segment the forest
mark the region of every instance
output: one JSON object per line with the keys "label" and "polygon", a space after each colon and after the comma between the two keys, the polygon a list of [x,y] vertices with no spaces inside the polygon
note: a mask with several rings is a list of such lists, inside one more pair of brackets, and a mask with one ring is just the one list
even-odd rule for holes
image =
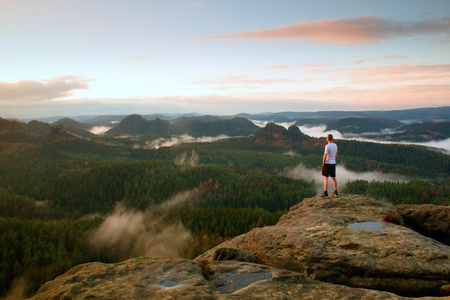
{"label": "forest", "polygon": [[[286,176],[285,170],[301,165],[319,172],[326,140],[306,136],[295,127],[286,128],[270,123],[254,134],[207,143],[193,143],[155,149],[146,147],[152,136],[126,137],[121,138],[106,136],[84,138],[68,132],[53,130],[44,136],[14,131],[14,124],[8,123],[13,129],[0,131],[0,233],[1,253],[0,296],[6,295],[15,279],[22,278],[27,282],[27,295],[32,295],[43,284],[79,264],[94,261],[115,262],[137,255],[150,255],[128,247],[119,252],[106,245],[95,247],[90,242],[95,234],[115,212],[119,206],[131,214],[139,214],[147,228],[146,234],[153,231],[169,241],[170,235],[164,236],[165,227],[177,226],[190,234],[187,244],[177,255],[192,258],[228,239],[258,227],[272,225],[292,206],[306,198],[316,196],[315,187],[317,182]],[[342,193],[361,194],[398,204],[415,204],[430,203],[448,206],[450,197],[450,156],[421,146],[387,144],[342,140],[336,140],[339,147],[339,164],[353,172],[372,172],[380,174],[396,174],[403,179],[396,181],[378,181],[356,180],[347,183]],[[151,220],[156,220],[165,226],[150,227]]]}

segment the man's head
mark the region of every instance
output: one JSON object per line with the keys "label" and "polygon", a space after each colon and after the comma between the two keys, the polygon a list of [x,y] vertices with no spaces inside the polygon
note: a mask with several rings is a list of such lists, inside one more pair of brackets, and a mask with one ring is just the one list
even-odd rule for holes
{"label": "man's head", "polygon": [[331,141],[329,142],[333,141],[333,135],[332,134],[328,134],[327,137],[327,141]]}

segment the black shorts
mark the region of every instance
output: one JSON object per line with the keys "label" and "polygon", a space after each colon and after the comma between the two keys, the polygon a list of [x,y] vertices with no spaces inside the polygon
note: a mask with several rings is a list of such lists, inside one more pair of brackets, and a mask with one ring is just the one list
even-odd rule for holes
{"label": "black shorts", "polygon": [[336,165],[334,164],[325,164],[322,168],[322,175],[326,177],[336,177]]}

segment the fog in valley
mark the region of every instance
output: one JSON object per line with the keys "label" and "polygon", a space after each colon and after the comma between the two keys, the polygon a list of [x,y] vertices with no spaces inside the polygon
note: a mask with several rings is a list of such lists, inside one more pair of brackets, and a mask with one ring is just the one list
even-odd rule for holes
{"label": "fog in valley", "polygon": [[175,162],[179,165],[189,165],[192,167],[196,166],[198,163],[199,159],[199,156],[193,149],[190,155],[186,152],[184,152],[178,156],[175,160]]}
{"label": "fog in valley", "polygon": [[[436,148],[447,154],[450,154],[450,138],[443,140],[424,142],[394,141],[390,141],[379,139],[374,139],[366,138],[364,134],[343,134],[336,130],[326,131],[326,125],[322,125],[318,126],[298,126],[301,132],[309,136],[319,138],[324,138],[329,133],[333,134],[335,139],[355,140],[365,142],[371,142],[387,144],[412,144]],[[170,147],[187,143],[208,143],[230,138],[230,136],[223,134],[216,136],[210,136],[194,137],[184,133],[183,135],[175,136],[168,138],[163,138],[163,137],[145,142],[145,146],[141,147],[148,149],[158,149],[162,147]],[[89,131],[94,134],[98,135],[102,135],[114,126],[94,126]],[[249,120],[254,124],[262,128],[267,125],[270,121],[254,120]],[[291,126],[295,124],[294,120],[293,122],[273,122],[288,129]],[[384,134],[395,133],[395,130],[386,129],[381,132]],[[377,133],[370,133],[373,137]],[[136,145],[137,148],[142,146]]]}
{"label": "fog in valley", "polygon": [[146,142],[146,146],[143,148],[154,149],[158,149],[162,147],[168,147],[175,146],[180,144],[189,143],[208,143],[217,141],[230,138],[229,136],[223,134],[213,137],[206,136],[198,137],[193,137],[187,134],[183,134],[185,135],[175,136],[167,139],[165,138],[160,138],[150,141]]}
{"label": "fog in valley", "polygon": [[369,139],[364,137],[364,135],[360,135],[356,134],[348,135],[343,136],[339,131],[334,130],[326,131],[326,124],[321,126],[311,127],[303,126],[299,126],[299,128],[303,133],[312,137],[318,137],[316,138],[325,137],[329,133],[333,134],[334,138],[337,139],[355,140],[365,142],[370,142],[388,144],[406,144],[419,145],[429,147],[437,148],[445,150],[444,153],[450,153],[450,139],[436,141],[422,142],[396,141],[389,141]]}
{"label": "fog in valley", "polygon": [[140,256],[157,257],[184,257],[189,250],[187,247],[190,243],[192,236],[190,231],[184,227],[180,221],[173,224],[169,224],[153,213],[127,209],[123,204],[118,204],[112,214],[108,215],[100,226],[93,234],[90,240],[91,246],[98,249],[104,249],[118,257],[122,260],[127,258]]}
{"label": "fog in valley", "polygon": [[[348,182],[359,180],[365,180],[369,182],[374,181],[385,182],[383,181],[398,182],[405,182],[409,180],[405,177],[397,174],[392,174],[376,172],[358,172],[350,171],[337,163],[336,170],[336,176],[338,184],[338,191],[343,190]],[[304,180],[311,183],[317,194],[321,194],[323,191],[323,177],[321,174],[321,169],[307,168],[302,163],[293,168],[286,168],[281,175],[291,178]],[[328,191],[333,191],[333,183],[331,178],[328,183]]]}
{"label": "fog in valley", "polygon": [[111,126],[96,126],[92,127],[89,131],[94,134],[98,135],[102,135],[103,134],[112,128],[114,128]]}

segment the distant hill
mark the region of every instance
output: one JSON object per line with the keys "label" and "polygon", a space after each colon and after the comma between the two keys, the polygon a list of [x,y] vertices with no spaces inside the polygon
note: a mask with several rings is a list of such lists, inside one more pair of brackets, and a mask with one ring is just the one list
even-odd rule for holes
{"label": "distant hill", "polygon": [[[106,135],[112,136],[127,135],[135,136],[147,134],[151,134],[163,136],[168,135],[176,135],[187,134],[195,137],[202,136],[216,136],[222,134],[233,136],[246,136],[254,133],[260,128],[246,119],[237,117],[232,119],[217,119],[214,117],[210,118],[188,117],[180,118],[171,122],[157,118],[154,120],[147,120],[139,115],[130,115],[124,119],[115,127],[106,132]],[[202,121],[204,120],[212,120],[210,121]]]}
{"label": "distant hill", "polygon": [[400,128],[404,124],[396,120],[376,118],[361,117],[359,118],[348,118],[342,119],[328,123],[326,129],[327,131],[332,130],[336,130],[342,133],[350,133],[359,134],[369,132],[380,132],[384,129]]}
{"label": "distant hill", "polygon": [[50,124],[39,121],[33,120],[29,122],[24,126],[22,131],[25,133],[33,135],[37,135],[42,136],[46,135],[51,132],[52,128]]}
{"label": "distant hill", "polygon": [[166,130],[162,129],[167,128],[171,125],[168,121],[164,121],[158,118],[153,121],[149,121],[143,118],[141,115],[134,114],[126,117],[115,127],[106,132],[106,135],[117,136],[121,135],[125,135],[138,136],[138,135],[154,133],[155,131],[159,131],[160,134],[167,134]]}
{"label": "distant hill", "polygon": [[415,141],[418,142],[436,140],[441,140],[450,138],[450,121],[446,121],[444,122],[431,122],[415,123],[404,126],[398,129],[402,132],[400,132],[390,135],[391,138],[397,140]]}
{"label": "distant hill", "polygon": [[95,137],[95,135],[82,128],[87,126],[86,125],[67,118],[62,119],[52,124],[46,123],[41,121],[33,120],[27,123],[17,121],[13,120],[12,121],[0,118],[0,133],[24,133],[29,135],[38,136],[44,136],[50,133],[61,132],[65,132],[87,138]]}
{"label": "distant hill", "polygon": [[328,111],[306,112],[291,112],[291,111],[272,113],[251,115],[246,113],[245,117],[251,119],[271,121],[270,120],[276,121],[276,119],[284,117],[292,120],[295,119],[299,120],[307,118],[312,119],[334,119],[363,117],[372,118],[377,118],[392,119],[400,121],[441,120],[439,121],[450,120],[450,106],[446,106],[444,107],[423,108],[399,110],[379,111]]}
{"label": "distant hill", "polygon": [[19,132],[21,131],[24,125],[24,123],[14,120],[9,120],[1,118],[0,119],[0,133]]}
{"label": "distant hill", "polygon": [[431,120],[441,121],[450,120],[450,105],[445,107],[425,108],[412,109],[402,110],[380,111],[376,111],[368,112],[369,116],[373,117],[393,119],[407,121],[418,121],[422,120],[433,121]]}
{"label": "distant hill", "polygon": [[[267,114],[258,114],[256,115],[252,114],[242,113],[235,116],[240,117],[242,117],[251,120],[266,121],[279,123],[290,122],[296,117],[290,119],[290,115],[288,112],[286,115],[272,114],[273,113]],[[291,113],[295,116],[299,115],[297,114],[299,113]]]}
{"label": "distant hill", "polygon": [[274,123],[268,123],[265,127],[256,132],[252,138],[254,142],[260,144],[268,146],[281,147],[289,147],[298,146],[304,142],[311,140],[312,138],[302,133],[297,126],[293,125],[286,129],[285,127],[278,125]]}
{"label": "distant hill", "polygon": [[54,124],[61,124],[65,126],[66,127],[74,127],[83,129],[87,130],[91,128],[91,125],[86,123],[82,123],[72,119],[68,118],[63,118],[53,123]]}
{"label": "distant hill", "polygon": [[[267,112],[255,114],[245,113],[245,112],[233,115],[211,115],[205,116],[197,113],[179,114],[166,114],[162,113],[141,115],[145,120],[153,120],[157,118],[164,120],[174,120],[178,119],[189,118],[207,121],[211,121],[214,119],[231,119],[237,117],[247,118],[246,119],[281,123],[286,122],[298,121],[303,123],[297,125],[312,125],[317,124],[317,120],[309,124],[304,124],[304,121],[299,121],[306,119],[314,120],[321,119],[325,120],[322,124],[328,123],[327,121],[345,118],[359,117],[393,119],[400,121],[416,122],[423,121],[445,121],[450,120],[450,106],[434,107],[412,109],[396,110],[351,111],[317,111],[313,112],[309,111],[303,112],[290,111],[276,112]],[[73,116],[72,119],[82,123],[88,123],[92,126],[107,126],[118,123],[128,116],[126,115],[84,115],[80,116]],[[57,117],[37,118],[35,120],[52,123],[63,118],[61,115]],[[35,119],[23,119],[22,122],[28,122]]]}
{"label": "distant hill", "polygon": [[259,127],[255,125],[247,119],[243,118],[235,117],[234,119],[228,120],[202,121],[196,120],[186,120],[185,122],[177,123],[174,130],[179,134],[186,133],[193,136],[215,136],[221,134],[232,136],[247,136],[252,134],[259,130]]}
{"label": "distant hill", "polygon": [[200,121],[207,122],[223,120],[229,119],[219,116],[205,115],[203,116],[193,116],[191,117],[185,116],[173,119],[172,122],[172,123],[176,124],[180,123],[184,123],[192,121]]}
{"label": "distant hill", "polygon": [[311,127],[318,126],[330,123],[340,119],[328,118],[301,118],[296,120],[296,125],[301,126],[309,126]]}

